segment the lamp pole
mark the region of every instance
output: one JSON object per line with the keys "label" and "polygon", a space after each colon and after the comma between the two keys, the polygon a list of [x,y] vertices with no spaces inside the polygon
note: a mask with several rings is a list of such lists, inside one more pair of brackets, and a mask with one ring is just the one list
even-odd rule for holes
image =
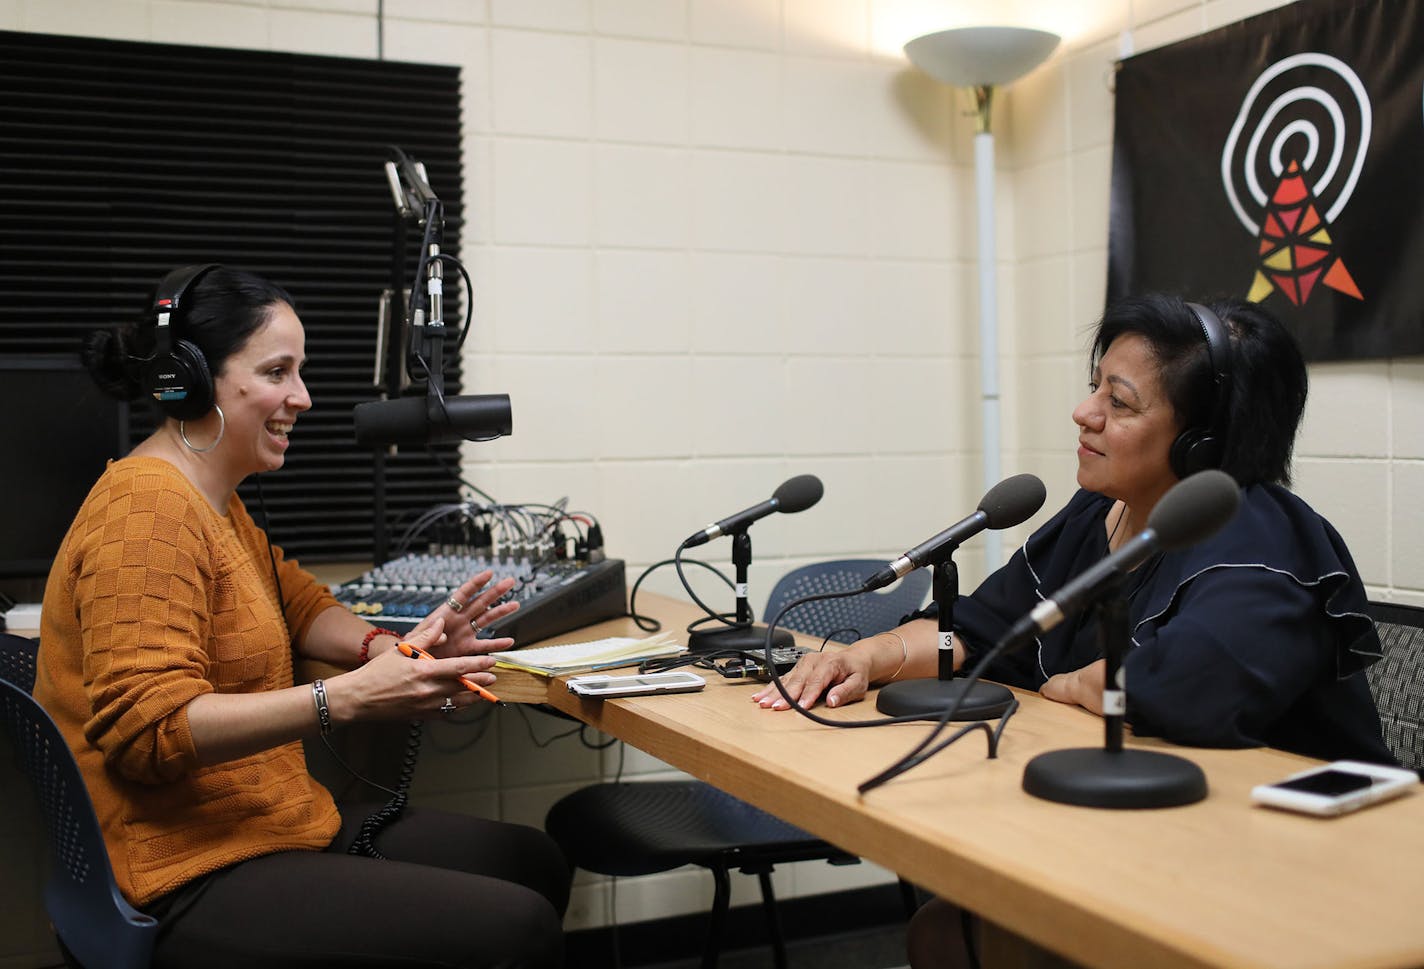
{"label": "lamp pole", "polygon": [[[994,26],[951,29],[921,36],[907,43],[904,48],[910,62],[938,81],[972,90],[976,105],[976,132],[974,141],[978,260],[981,425],[984,491],[998,483],[1002,474],[998,347],[994,165],[994,143],[992,129],[992,103],[995,89],[1022,76],[1044,61],[1060,43],[1057,34],[1027,28]],[[988,573],[1002,565],[1002,537],[996,532],[986,533],[985,560]]]}
{"label": "lamp pole", "polygon": [[[991,119],[994,84],[980,84],[973,88],[976,105],[976,131],[974,143],[978,256],[981,420],[983,447],[983,490],[987,492],[1002,476],[999,376],[997,282],[995,206],[995,155]],[[985,533],[986,574],[995,571],[1002,562],[1002,535],[995,530]]]}

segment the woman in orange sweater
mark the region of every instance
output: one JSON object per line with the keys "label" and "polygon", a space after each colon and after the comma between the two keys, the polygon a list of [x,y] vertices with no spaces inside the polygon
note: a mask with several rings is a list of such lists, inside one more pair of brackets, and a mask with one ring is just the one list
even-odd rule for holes
{"label": "woman in orange sweater", "polygon": [[[414,719],[483,701],[460,687],[458,676],[492,684],[490,651],[510,647],[511,640],[477,640],[477,630],[517,607],[494,604],[511,585],[477,574],[405,639],[434,653],[435,662],[411,662],[395,650],[397,636],[376,629],[336,602],[327,589],[268,542],[235,492],[246,476],[282,467],[292,427],[311,403],[300,373],[306,358],[303,327],[286,292],[259,277],[213,265],[177,269],[160,284],[152,313],[137,327],[94,335],[86,354],[99,385],[122,400],[152,395],[165,415],[156,431],[124,458],[111,463],[83,504],[57,556],[46,587],[35,694],[59,724],[84,770],[120,887],[132,904],[163,919],[155,966],[556,966],[562,962],[561,920],[571,875],[555,844],[536,829],[410,808],[380,833],[381,860],[347,853],[365,812],[343,819],[328,792],[308,774],[300,738],[358,721]],[[322,682],[294,684],[295,654],[351,669]]]}

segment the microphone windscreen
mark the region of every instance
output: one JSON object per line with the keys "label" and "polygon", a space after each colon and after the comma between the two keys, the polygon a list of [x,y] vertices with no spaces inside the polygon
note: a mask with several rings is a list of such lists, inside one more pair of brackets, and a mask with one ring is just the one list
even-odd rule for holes
{"label": "microphone windscreen", "polygon": [[778,487],[771,497],[778,502],[778,510],[784,513],[793,513],[802,511],[814,505],[823,497],[824,489],[821,480],[814,475],[807,474],[795,476]]}
{"label": "microphone windscreen", "polygon": [[987,528],[996,530],[1016,526],[1027,520],[1042,507],[1046,499],[1046,489],[1042,481],[1033,474],[1024,473],[1007,478],[994,486],[983,496],[977,510],[984,512],[987,518]]}
{"label": "microphone windscreen", "polygon": [[1199,472],[1177,483],[1158,502],[1147,519],[1147,527],[1156,533],[1159,546],[1164,549],[1182,548],[1204,540],[1217,532],[1236,514],[1241,494],[1235,480],[1227,473],[1214,469]]}

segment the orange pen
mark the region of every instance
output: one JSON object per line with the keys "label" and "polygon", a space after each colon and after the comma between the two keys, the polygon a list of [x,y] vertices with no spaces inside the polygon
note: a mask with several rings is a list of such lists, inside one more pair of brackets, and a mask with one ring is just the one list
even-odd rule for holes
{"label": "orange pen", "polygon": [[[460,676],[459,681],[465,688],[486,700],[498,704],[503,703],[496,695],[472,680],[464,676]],[[430,660],[435,658],[422,649],[406,642],[399,642],[397,648],[402,654],[413,659],[421,659]]]}

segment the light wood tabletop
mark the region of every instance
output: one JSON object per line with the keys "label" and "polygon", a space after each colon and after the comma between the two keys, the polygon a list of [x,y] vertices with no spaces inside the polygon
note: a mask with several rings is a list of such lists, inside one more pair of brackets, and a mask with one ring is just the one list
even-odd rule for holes
{"label": "light wood tabletop", "polygon": [[[545,702],[886,868],[1076,962],[1101,967],[1424,967],[1424,797],[1418,793],[1328,821],[1249,805],[1249,790],[1313,763],[1278,750],[1197,750],[1129,736],[1128,746],[1169,750],[1199,764],[1208,778],[1209,796],[1201,803],[1179,808],[1118,811],[1068,806],[1034,798],[1021,790],[1023,766],[1037,753],[1064,748],[1102,746],[1103,722],[1092,714],[1027,693],[1004,733],[997,760],[988,760],[983,734],[973,733],[929,761],[861,797],[856,786],[900,757],[928,732],[925,724],[835,730],[793,713],[764,711],[749,701],[755,686],[707,672],[708,688],[702,693],[591,701],[569,694],[560,681],[503,671],[495,688],[505,699]],[[639,610],[655,614],[678,636],[697,612],[688,604],[648,593]],[[602,623],[548,642],[643,634],[627,618]],[[820,713],[843,722],[877,718],[873,701]]]}

